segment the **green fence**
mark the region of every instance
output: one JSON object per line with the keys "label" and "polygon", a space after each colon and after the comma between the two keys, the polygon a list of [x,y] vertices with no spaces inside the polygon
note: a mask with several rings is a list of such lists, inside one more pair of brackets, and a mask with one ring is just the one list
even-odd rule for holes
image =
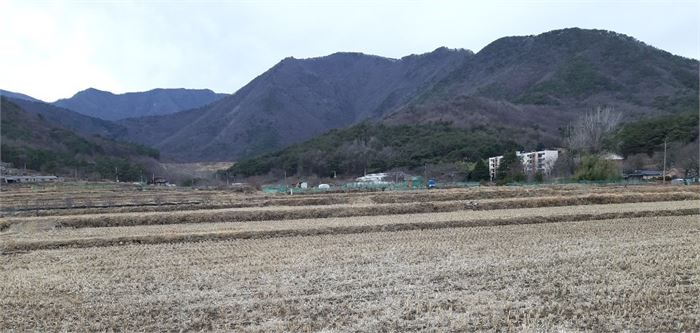
{"label": "green fence", "polygon": [[426,181],[421,177],[415,177],[410,180],[399,182],[381,182],[377,183],[369,182],[352,182],[337,186],[333,186],[327,189],[322,189],[315,187],[302,188],[294,187],[290,187],[283,185],[266,185],[262,187],[262,191],[269,194],[280,193],[295,193],[293,194],[312,193],[334,192],[343,191],[359,191],[363,190],[372,191],[390,191],[413,190],[426,188]]}
{"label": "green fence", "polygon": [[[263,192],[272,194],[277,193],[290,193],[290,189],[295,194],[332,192],[355,191],[397,191],[420,190],[427,189],[425,180],[421,177],[417,177],[410,181],[377,183],[365,182],[353,182],[338,186],[333,186],[328,189],[320,189],[315,187],[305,188],[288,187],[284,185],[268,185],[262,187]],[[570,179],[561,179],[542,182],[517,182],[505,184],[504,186],[516,186],[531,187],[547,185],[594,185],[601,186],[608,185],[612,186],[653,184],[659,181],[628,180],[582,181]],[[482,185],[477,182],[438,182],[436,188],[444,189],[451,188],[463,188],[478,187]]]}

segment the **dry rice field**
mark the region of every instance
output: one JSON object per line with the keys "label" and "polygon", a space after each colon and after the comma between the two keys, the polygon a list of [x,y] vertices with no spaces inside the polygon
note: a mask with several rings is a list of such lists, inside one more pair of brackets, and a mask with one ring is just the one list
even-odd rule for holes
{"label": "dry rice field", "polygon": [[425,191],[310,194],[296,196],[233,193],[221,190],[154,189],[125,185],[89,186],[69,183],[47,186],[2,188],[0,201],[0,331],[202,331],[267,332],[395,332],[418,331],[443,332],[484,331],[700,331],[700,189],[696,186],[593,186],[489,187]]}

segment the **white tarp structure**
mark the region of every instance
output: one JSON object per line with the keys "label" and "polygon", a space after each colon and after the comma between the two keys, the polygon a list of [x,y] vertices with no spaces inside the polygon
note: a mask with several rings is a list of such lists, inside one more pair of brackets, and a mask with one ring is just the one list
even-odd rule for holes
{"label": "white tarp structure", "polygon": [[386,182],[385,179],[388,175],[385,173],[376,173],[374,174],[368,174],[364,176],[356,178],[356,181],[359,182],[380,183]]}

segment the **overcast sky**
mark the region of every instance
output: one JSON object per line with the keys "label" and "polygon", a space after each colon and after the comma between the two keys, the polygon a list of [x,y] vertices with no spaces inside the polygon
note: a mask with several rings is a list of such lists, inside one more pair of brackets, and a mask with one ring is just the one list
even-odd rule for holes
{"label": "overcast sky", "polygon": [[118,93],[149,90],[155,88],[209,88],[218,92],[232,93],[285,57],[305,58],[325,55],[339,51],[354,51],[396,58],[431,51],[438,47],[465,48],[477,52],[495,39],[505,36],[537,34],[559,28],[576,27],[612,30],[632,36],[651,45],[685,57],[700,58],[700,7],[697,1],[419,1],[253,1],[201,2],[146,1],[74,2],[0,1],[0,88],[23,93],[48,101],[71,96],[78,91],[91,87]]}

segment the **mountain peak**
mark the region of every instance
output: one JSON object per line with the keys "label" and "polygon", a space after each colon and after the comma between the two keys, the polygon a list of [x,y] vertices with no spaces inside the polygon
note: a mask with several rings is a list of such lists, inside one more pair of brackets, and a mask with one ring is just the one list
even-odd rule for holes
{"label": "mountain peak", "polygon": [[455,53],[473,53],[473,52],[467,49],[461,48],[450,48],[443,46],[441,46],[429,53],[432,54],[436,54]]}
{"label": "mountain peak", "polygon": [[597,29],[585,29],[574,27],[554,30],[535,35],[511,36],[503,37],[496,40],[484,47],[479,53],[485,52],[487,53],[494,52],[498,53],[504,49],[515,50],[519,48],[534,48],[548,51],[565,48],[576,51],[592,48],[598,48],[611,47],[615,48],[626,47],[635,47],[650,48],[659,51],[659,49],[648,45],[630,36],[612,31]]}
{"label": "mountain peak", "polygon": [[91,87],[88,88],[81,91],[80,91],[73,95],[73,97],[79,96],[100,95],[114,95],[112,92],[101,90]]}
{"label": "mountain peak", "polygon": [[316,61],[339,60],[343,61],[345,60],[349,60],[368,59],[386,61],[392,61],[396,59],[394,59],[377,55],[363,53],[361,52],[351,52],[343,51],[341,52],[337,52],[324,56],[301,59],[303,61]]}

